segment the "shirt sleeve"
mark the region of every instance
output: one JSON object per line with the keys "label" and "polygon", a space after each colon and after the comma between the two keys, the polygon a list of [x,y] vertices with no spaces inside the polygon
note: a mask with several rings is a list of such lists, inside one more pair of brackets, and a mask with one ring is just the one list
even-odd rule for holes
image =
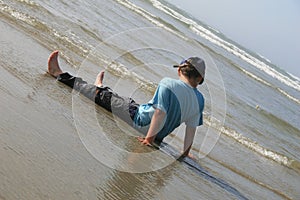
{"label": "shirt sleeve", "polygon": [[201,112],[199,117],[199,115],[197,116],[193,116],[195,117],[189,120],[190,121],[185,122],[186,125],[190,127],[194,127],[194,128],[198,126],[201,126],[203,123],[202,113]]}
{"label": "shirt sleeve", "polygon": [[203,111],[200,116],[198,127],[199,126],[203,125]]}
{"label": "shirt sleeve", "polygon": [[196,94],[198,102],[199,109],[197,113],[195,113],[195,115],[190,118],[186,123],[186,125],[191,127],[195,127],[203,125],[203,117],[204,103],[204,99],[202,95],[203,94],[201,94],[197,92]]}
{"label": "shirt sleeve", "polygon": [[157,109],[159,109],[166,113],[168,112],[170,105],[170,99],[171,91],[166,87],[162,85],[159,85],[156,91],[152,100],[151,101],[152,106]]}

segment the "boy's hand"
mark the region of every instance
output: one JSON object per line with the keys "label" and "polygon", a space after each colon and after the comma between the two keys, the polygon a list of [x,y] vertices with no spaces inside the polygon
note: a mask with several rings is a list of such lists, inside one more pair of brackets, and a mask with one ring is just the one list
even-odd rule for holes
{"label": "boy's hand", "polygon": [[186,156],[193,160],[195,160],[196,159],[194,155],[190,153]]}
{"label": "boy's hand", "polygon": [[182,161],[184,157],[187,157],[193,160],[196,160],[195,156],[190,153],[187,154],[187,155],[183,153],[185,152],[181,151],[181,156],[176,160]]}
{"label": "boy's hand", "polygon": [[138,140],[144,145],[151,146],[152,147],[153,146],[149,140],[145,138],[141,137],[138,137]]}

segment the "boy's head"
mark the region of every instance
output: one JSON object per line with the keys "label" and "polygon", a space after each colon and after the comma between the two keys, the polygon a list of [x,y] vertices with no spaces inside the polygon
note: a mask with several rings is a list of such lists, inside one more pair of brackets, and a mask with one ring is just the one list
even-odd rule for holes
{"label": "boy's head", "polygon": [[183,61],[178,65],[174,65],[174,67],[179,68],[182,74],[190,79],[191,78],[198,78],[199,76],[202,77],[202,81],[198,84],[202,84],[204,80],[205,74],[205,67],[206,69],[205,63],[201,58],[197,57],[191,57]]}

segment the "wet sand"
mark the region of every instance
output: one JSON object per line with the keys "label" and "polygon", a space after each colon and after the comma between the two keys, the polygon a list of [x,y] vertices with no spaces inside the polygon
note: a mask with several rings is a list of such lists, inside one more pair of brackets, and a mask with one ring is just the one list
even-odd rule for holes
{"label": "wet sand", "polygon": [[73,123],[71,102],[70,89],[56,83],[53,78],[46,74],[47,60],[50,50],[42,46],[28,36],[0,20],[0,37],[1,51],[0,72],[1,76],[0,83],[0,104],[1,116],[0,120],[1,126],[0,155],[1,159],[0,170],[0,199],[79,199],[96,198],[95,186],[101,183],[101,174],[105,173],[105,168],[88,153],[81,143]]}
{"label": "wet sand", "polygon": [[[46,48],[21,31],[17,30],[8,24],[0,21],[1,35],[0,40],[1,50],[0,74],[1,116],[0,120],[1,126],[0,154],[1,158],[0,171],[0,200],[21,199],[125,199],[129,197],[133,199],[154,199],[167,197],[183,199],[187,190],[190,198],[196,199],[200,191],[203,198],[222,196],[231,199],[232,195],[220,188],[216,188],[212,194],[210,190],[215,184],[204,179],[197,187],[185,184],[187,178],[179,173],[181,166],[175,163],[162,170],[138,174],[122,172],[108,167],[97,160],[84,146],[76,128],[72,107],[72,90],[59,82],[46,73],[48,56],[53,50]],[[119,145],[127,145],[124,137],[120,138],[120,132],[108,114],[104,113],[96,117],[103,123],[107,123],[105,127],[112,135]],[[61,58],[60,63],[65,71],[75,71]],[[142,146],[136,140],[128,139],[132,143],[128,149],[138,146],[144,151]],[[93,103],[83,97],[83,101],[93,107]],[[188,180],[195,182],[199,178],[196,176]]]}
{"label": "wet sand", "polygon": [[[46,73],[48,56],[53,49],[47,49],[29,36],[0,20],[1,31],[0,36],[1,51],[0,74],[1,127],[0,154],[1,158],[0,171],[0,200],[21,199],[143,199],[169,198],[174,199],[199,199],[199,193],[202,199],[217,198],[221,196],[225,199],[233,199],[232,195],[205,178],[200,178],[196,175],[189,178],[180,172],[184,169],[189,173],[193,173],[178,162],[171,164],[164,169],[147,173],[128,173],[115,170],[101,163],[85,148],[76,129],[72,106],[72,90],[59,82]],[[130,149],[139,147],[141,151],[146,151],[136,140],[128,139],[131,144],[127,145],[124,137],[120,138],[119,134],[123,130],[117,130],[108,113],[96,116],[105,126],[119,145],[126,146]],[[75,71],[61,58],[60,63],[65,71]],[[89,100],[82,98],[84,102],[94,106]],[[191,183],[197,183],[197,187]]]}
{"label": "wet sand", "polygon": [[[134,174],[117,171],[106,166],[97,160],[84,146],[78,132],[73,115],[71,89],[60,83],[46,73],[48,56],[55,49],[46,47],[32,37],[0,20],[0,42],[1,48],[0,57],[0,96],[1,125],[0,154],[1,158],[0,171],[0,199],[129,199],[189,199],[235,199],[236,197],[215,184],[196,174],[187,167],[177,162],[161,170],[148,173]],[[297,187],[299,175],[288,169],[255,154],[246,161],[241,155],[250,155],[249,150],[241,147],[235,142],[221,135],[220,140],[211,153],[217,162],[208,158],[203,159],[200,163],[217,178],[223,179],[243,193],[246,197],[256,199],[267,197],[271,199],[291,199],[290,197],[298,196]],[[108,114],[97,116],[98,120],[105,124],[108,131],[114,133],[111,137],[117,140],[118,145],[123,146],[127,145],[124,137],[120,138]],[[64,59],[59,59],[60,63],[65,71],[75,72],[74,68],[67,64]],[[87,76],[96,77],[99,67],[88,68],[90,72]],[[129,150],[138,143],[131,144],[127,146]],[[107,81],[111,83],[116,82],[116,78]],[[84,58],[76,57],[78,63]],[[233,164],[231,158],[236,158]],[[235,168],[229,168],[232,164]]]}

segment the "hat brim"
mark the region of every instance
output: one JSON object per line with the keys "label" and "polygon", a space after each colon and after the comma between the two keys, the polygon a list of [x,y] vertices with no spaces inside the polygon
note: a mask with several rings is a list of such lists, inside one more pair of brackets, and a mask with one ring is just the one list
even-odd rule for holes
{"label": "hat brim", "polygon": [[173,65],[174,68],[178,68],[182,66],[183,65]]}

